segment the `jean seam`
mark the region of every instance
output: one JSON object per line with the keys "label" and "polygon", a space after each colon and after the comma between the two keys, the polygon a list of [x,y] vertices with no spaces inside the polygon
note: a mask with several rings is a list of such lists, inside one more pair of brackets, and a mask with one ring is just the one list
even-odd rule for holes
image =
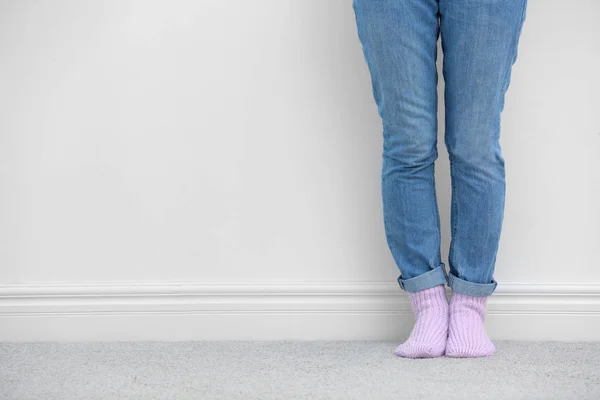
{"label": "jean seam", "polygon": [[[440,220],[439,207],[437,199],[437,193],[435,185],[435,161],[432,165],[432,174],[434,178],[434,183],[433,187],[434,199],[436,219],[438,237],[437,239],[439,244],[441,241],[441,225]],[[441,261],[441,251],[438,245],[438,251],[434,255],[433,259],[429,261],[431,266],[432,265],[436,264],[435,268],[440,265]],[[438,264],[438,260],[440,261]],[[436,152],[437,154],[437,149]]]}
{"label": "jean seam", "polygon": [[456,240],[456,236],[458,221],[458,207],[457,192],[455,178],[455,171],[456,165],[453,161],[452,155],[449,150],[449,160],[451,176],[451,192],[452,201],[451,208],[451,219],[453,219],[453,222],[451,230],[451,243],[449,251],[449,266],[451,267],[455,267],[453,263],[450,260],[452,260],[455,252]]}
{"label": "jean seam", "polygon": [[[360,21],[360,18],[358,17],[359,9],[357,11],[356,0],[352,0],[352,7],[355,15],[355,19],[357,27],[357,35],[361,44],[362,49],[364,58],[369,70],[371,84],[372,94],[378,110],[378,114],[383,118],[380,107],[381,103],[381,95],[380,91],[377,86],[377,80],[373,72],[376,72],[379,76],[378,69],[373,64],[370,59],[364,38],[364,36],[361,32],[363,31],[363,25]],[[385,139],[385,128],[383,131],[383,136]]]}
{"label": "jean seam", "polygon": [[507,71],[505,74],[502,90],[500,94],[501,96],[501,104],[500,108],[501,112],[504,109],[505,97],[507,91],[510,84],[511,75],[512,69],[517,59],[518,55],[518,45],[521,34],[526,16],[526,12],[527,0],[523,0],[521,8],[521,14],[519,22],[519,26],[517,30],[516,34],[514,38],[514,42],[513,53],[512,58],[508,66]]}
{"label": "jean seam", "polygon": [[[437,116],[435,119],[435,149],[434,147],[435,156],[434,160],[432,164],[432,173],[433,189],[436,219],[438,237],[437,239],[439,244],[437,252],[434,256],[434,259],[429,261],[431,265],[436,264],[436,268],[441,262],[441,226],[437,192],[435,181],[435,161],[438,159],[439,155],[437,148],[438,144],[438,134],[437,136],[439,125]],[[436,88],[439,81],[439,77],[438,72],[436,67],[435,74]],[[436,111],[438,107],[438,97],[436,94],[434,101]],[[439,38],[440,32],[439,20],[436,33],[436,37]],[[434,62],[437,63],[437,46],[434,56]]]}

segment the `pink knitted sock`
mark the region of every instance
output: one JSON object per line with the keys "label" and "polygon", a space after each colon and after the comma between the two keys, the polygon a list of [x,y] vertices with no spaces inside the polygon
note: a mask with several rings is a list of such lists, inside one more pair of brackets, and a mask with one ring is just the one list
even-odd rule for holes
{"label": "pink knitted sock", "polygon": [[445,293],[444,285],[440,285],[415,292],[408,292],[412,306],[416,321],[413,329],[408,339],[394,350],[394,354],[400,357],[413,358],[427,358],[438,357],[444,354],[447,340],[448,326],[448,302]]}
{"label": "pink knitted sock", "polygon": [[450,300],[450,304],[449,335],[445,354],[449,357],[461,358],[482,357],[492,355],[495,351],[495,346],[488,337],[484,328],[485,310],[487,301],[487,297],[478,297],[466,295],[458,293],[453,293]]}

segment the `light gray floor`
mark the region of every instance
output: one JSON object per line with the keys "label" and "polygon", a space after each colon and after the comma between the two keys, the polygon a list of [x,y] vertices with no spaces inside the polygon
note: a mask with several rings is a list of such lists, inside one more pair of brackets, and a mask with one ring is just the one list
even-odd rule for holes
{"label": "light gray floor", "polygon": [[600,343],[566,343],[496,342],[498,354],[486,359],[459,360],[446,358],[426,360],[405,360],[392,355],[396,343],[390,342],[189,342],[182,343],[0,344],[0,399],[24,399],[246,399],[561,399],[600,399]]}

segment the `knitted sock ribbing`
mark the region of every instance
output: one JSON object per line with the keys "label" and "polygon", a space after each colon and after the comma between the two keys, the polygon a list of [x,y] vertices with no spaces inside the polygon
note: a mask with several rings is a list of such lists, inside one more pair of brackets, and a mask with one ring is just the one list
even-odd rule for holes
{"label": "knitted sock ribbing", "polygon": [[440,285],[415,292],[408,292],[411,302],[416,321],[415,325],[408,339],[394,350],[394,354],[400,357],[413,358],[427,358],[438,357],[444,354],[447,340],[448,328],[448,302],[445,293],[444,285]]}
{"label": "knitted sock ribbing", "polygon": [[449,311],[450,315],[449,320],[449,335],[445,354],[449,357],[461,358],[482,357],[492,355],[495,351],[495,347],[487,335],[484,328],[485,310],[486,309],[487,297],[480,297],[470,296],[458,293],[453,293],[450,300]]}

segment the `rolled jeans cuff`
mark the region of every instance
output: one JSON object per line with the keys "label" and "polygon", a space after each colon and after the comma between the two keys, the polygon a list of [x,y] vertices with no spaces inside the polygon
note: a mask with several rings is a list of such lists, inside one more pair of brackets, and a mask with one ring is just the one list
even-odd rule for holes
{"label": "rolled jeans cuff", "polygon": [[471,282],[461,279],[449,272],[448,277],[448,285],[452,290],[454,292],[466,295],[482,297],[490,296],[495,290],[497,286],[497,282],[493,278],[491,283],[484,284]]}
{"label": "rolled jeans cuff", "polygon": [[409,279],[403,279],[401,275],[397,279],[400,288],[408,292],[414,292],[443,284],[447,282],[447,276],[445,268],[443,264],[432,270]]}

